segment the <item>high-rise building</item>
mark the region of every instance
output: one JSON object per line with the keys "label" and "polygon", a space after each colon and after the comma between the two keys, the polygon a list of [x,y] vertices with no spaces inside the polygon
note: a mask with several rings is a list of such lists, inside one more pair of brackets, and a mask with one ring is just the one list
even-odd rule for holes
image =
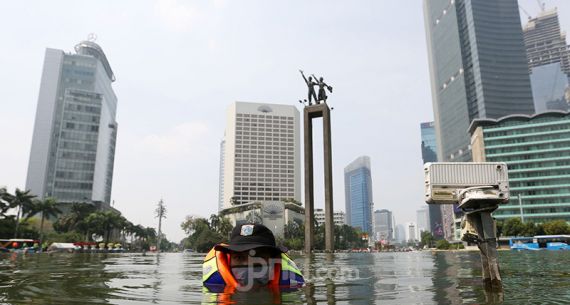
{"label": "high-rise building", "polygon": [[373,199],[371,173],[370,158],[367,156],[361,156],[348,165],[344,170],[345,182],[345,196],[346,220],[348,225],[358,228],[372,236],[372,217]]}
{"label": "high-rise building", "polygon": [[75,55],[56,49],[46,49],[27,176],[26,188],[39,197],[54,197],[60,202],[99,202],[104,207],[110,205],[117,129],[116,115],[117,99],[112,88],[115,77],[105,54],[99,45],[91,41],[83,41],[75,46]]}
{"label": "high-rise building", "polygon": [[435,122],[425,122],[420,124],[421,138],[422,143],[421,144],[423,163],[431,162],[437,162],[437,143],[435,127]]}
{"label": "high-rise building", "polygon": [[301,198],[300,177],[300,146],[299,111],[293,106],[261,103],[235,102],[229,108],[227,112],[227,121],[223,154],[224,158],[223,164],[224,172],[221,176],[223,180],[223,209],[255,201],[264,202],[280,202],[293,200],[300,202]]}
{"label": "high-rise building", "polygon": [[566,93],[570,90],[570,86],[569,77],[562,70],[559,62],[533,67],[531,70],[531,81],[533,93],[533,96],[536,113],[540,113],[551,110],[569,111],[570,107],[570,101],[567,97]]}
{"label": "high-rise building", "polygon": [[416,223],[412,222],[409,222],[405,224],[405,231],[406,237],[405,241],[408,242],[414,242],[418,241],[417,228],[417,227]]}
{"label": "high-rise building", "polygon": [[[437,141],[434,122],[425,122],[420,125],[422,143],[421,147],[422,151],[422,157],[424,164],[430,162],[437,162]],[[429,229],[435,238],[439,239],[444,238],[443,229],[442,227],[444,222],[442,218],[442,209],[449,208],[447,205],[437,205],[433,204],[428,206],[429,212]],[[449,225],[453,224],[453,219],[448,219]]]}
{"label": "high-rise building", "polygon": [[430,217],[428,208],[429,207],[425,206],[416,211],[417,221],[417,229],[418,233],[417,236],[420,236],[421,231],[426,231],[430,232],[429,221],[429,217]]}
{"label": "high-rise building", "polygon": [[[333,214],[333,219],[334,225],[339,226],[346,224],[345,221],[345,212],[341,211],[334,211]],[[324,209],[318,208],[314,210],[314,218],[316,223],[320,226],[325,224],[325,213]]]}
{"label": "high-rise building", "polygon": [[424,0],[425,23],[429,57],[433,102],[439,161],[469,161],[471,157],[467,131],[471,120],[478,118],[497,118],[512,114],[533,114],[534,110],[529,74],[517,0]]}
{"label": "high-rise building", "polygon": [[394,240],[394,236],[395,232],[394,231],[393,214],[391,211],[384,209],[380,210],[376,210],[374,213],[374,235],[375,241],[390,241]]}
{"label": "high-rise building", "polygon": [[224,173],[225,169],[224,165],[225,159],[225,139],[221,139],[223,140],[220,143],[220,154],[219,175],[219,190],[218,207],[218,211],[221,211],[224,207]]}
{"label": "high-rise building", "polygon": [[406,240],[406,228],[404,224],[399,224],[397,225],[396,226],[395,235],[395,239],[396,241],[401,243],[404,242],[405,244]]}
{"label": "high-rise building", "polygon": [[566,42],[566,37],[565,33],[561,31],[557,9],[542,10],[536,18],[531,18],[523,28],[524,38],[529,68],[532,68],[554,63],[560,63],[561,69],[565,74],[570,75],[570,49]]}
{"label": "high-rise building", "polygon": [[493,213],[493,217],[500,219],[516,217],[537,223],[560,219],[570,222],[570,112],[551,111],[531,116],[524,115],[510,116],[496,120],[474,120],[469,131],[472,135],[473,156],[475,162],[506,162],[509,170],[509,187],[511,194],[509,203],[502,205]]}

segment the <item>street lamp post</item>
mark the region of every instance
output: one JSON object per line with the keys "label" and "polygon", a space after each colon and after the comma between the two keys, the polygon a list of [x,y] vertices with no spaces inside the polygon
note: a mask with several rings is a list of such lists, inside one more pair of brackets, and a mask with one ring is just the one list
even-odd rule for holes
{"label": "street lamp post", "polygon": [[522,204],[522,197],[520,193],[518,195],[518,200],[520,211],[521,222],[525,223],[524,222],[524,214]]}

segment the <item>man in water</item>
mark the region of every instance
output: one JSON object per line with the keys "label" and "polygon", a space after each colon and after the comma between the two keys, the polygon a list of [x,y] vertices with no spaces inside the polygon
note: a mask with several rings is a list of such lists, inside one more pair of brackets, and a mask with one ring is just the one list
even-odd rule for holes
{"label": "man in water", "polygon": [[213,247],[205,258],[203,266],[203,284],[211,290],[216,291],[226,290],[228,287],[240,290],[250,290],[251,288],[265,286],[275,289],[284,288],[294,288],[301,287],[304,282],[303,276],[293,261],[285,254],[286,250],[276,246],[274,234],[262,224],[243,224],[235,227],[232,231],[229,244],[218,244]]}

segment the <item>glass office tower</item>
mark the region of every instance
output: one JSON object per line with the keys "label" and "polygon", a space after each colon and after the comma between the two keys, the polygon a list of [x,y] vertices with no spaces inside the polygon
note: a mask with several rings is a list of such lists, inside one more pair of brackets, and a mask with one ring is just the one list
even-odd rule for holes
{"label": "glass office tower", "polygon": [[50,49],[46,50],[27,177],[26,188],[39,197],[54,197],[60,202],[97,202],[106,206],[110,205],[117,129],[116,115],[117,99],[112,88],[115,77],[105,54],[99,45],[91,41],[83,41],[75,46],[75,54],[66,53],[62,50]]}
{"label": "glass office tower", "polygon": [[[424,164],[430,162],[437,162],[437,142],[434,122],[425,122],[420,125],[422,145],[421,144],[422,153],[422,157]],[[442,213],[442,209],[451,208],[445,205],[429,205],[429,230],[435,238],[439,239],[444,238],[443,226],[446,225],[451,228],[454,221],[453,217],[448,217],[448,219],[443,219],[443,215],[453,216],[453,213]]]}
{"label": "glass office tower", "polygon": [[384,209],[380,210],[376,210],[374,213],[374,237],[377,242],[383,241],[388,242],[394,240],[394,230],[393,215],[391,211]]}
{"label": "glass office tower", "polygon": [[469,161],[471,157],[467,130],[471,121],[477,118],[497,118],[512,114],[533,114],[534,110],[525,49],[520,21],[518,4],[516,0],[424,0],[425,23],[430,67],[433,107],[438,144],[438,161]]}
{"label": "glass office tower", "polygon": [[359,228],[364,232],[368,233],[371,238],[373,236],[372,217],[373,202],[370,159],[368,156],[361,156],[351,163],[344,169],[345,181],[345,197],[346,219],[347,224],[353,227]]}

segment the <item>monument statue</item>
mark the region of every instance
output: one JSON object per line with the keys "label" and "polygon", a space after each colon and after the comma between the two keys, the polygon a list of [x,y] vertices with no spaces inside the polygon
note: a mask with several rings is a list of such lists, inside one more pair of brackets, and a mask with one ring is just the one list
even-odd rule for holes
{"label": "monument statue", "polygon": [[[332,86],[327,85],[324,81],[323,77],[319,77],[318,80],[317,84],[319,88],[318,95],[317,103],[320,103],[318,102],[322,101],[326,103],[327,97],[326,93],[325,88],[331,93],[332,93]],[[318,78],[313,74],[312,76],[316,79]]]}
{"label": "monument statue", "polygon": [[[303,112],[304,122],[304,137],[305,197],[305,253],[311,253],[314,249],[315,243],[314,226],[315,222],[314,197],[314,178],[313,155],[313,119],[322,118],[323,132],[324,181],[325,187],[324,193],[325,213],[325,219],[324,223],[325,231],[325,251],[330,252],[334,252],[334,225],[333,202],[332,155],[330,109],[326,101],[327,99],[326,90],[332,93],[332,87],[325,83],[323,77],[318,78],[313,74],[307,78],[302,70],[299,70],[308,88],[308,105],[307,99],[299,102],[305,105]],[[318,97],[316,97],[314,86],[319,86]],[[316,102],[313,107],[313,100]]]}
{"label": "monument statue", "polygon": [[316,104],[317,103],[318,103],[317,97],[315,93],[314,86],[319,85],[315,82],[314,82],[312,77],[310,75],[307,80],[302,70],[299,70],[304,80],[308,87],[308,98],[309,106],[312,105],[312,99],[314,99]]}

